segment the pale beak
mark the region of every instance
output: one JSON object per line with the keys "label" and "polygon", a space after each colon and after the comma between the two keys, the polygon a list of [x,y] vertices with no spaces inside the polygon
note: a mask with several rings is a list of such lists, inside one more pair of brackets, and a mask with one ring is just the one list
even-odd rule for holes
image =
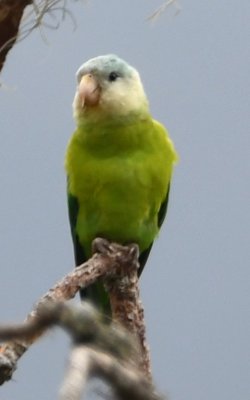
{"label": "pale beak", "polygon": [[80,104],[82,108],[86,106],[94,106],[98,104],[100,96],[100,87],[95,77],[91,74],[87,74],[82,76],[80,83],[78,87],[78,94],[80,102]]}

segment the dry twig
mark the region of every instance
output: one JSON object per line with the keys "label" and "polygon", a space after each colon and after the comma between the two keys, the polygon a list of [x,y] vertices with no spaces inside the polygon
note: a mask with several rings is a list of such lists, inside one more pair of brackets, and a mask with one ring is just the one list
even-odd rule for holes
{"label": "dry twig", "polygon": [[[119,288],[119,279],[123,282],[124,278],[120,275],[122,270],[124,274],[132,272],[135,276],[138,264],[136,246],[130,246],[126,247],[113,243],[111,244],[101,238],[94,241],[94,249],[99,253],[95,253],[92,258],[82,265],[75,269],[65,277],[44,295],[39,301],[25,321],[29,324],[22,327],[22,335],[19,334],[19,338],[8,342],[0,348],[0,384],[10,379],[15,369],[18,360],[35,340],[39,338],[47,326],[42,324],[32,331],[32,323],[38,324],[36,320],[43,305],[49,301],[51,302],[66,301],[73,298],[79,289],[90,285],[99,278],[112,280],[114,289],[116,287],[115,278]],[[122,317],[117,318],[120,324],[124,325],[123,321],[130,321],[131,332],[134,333],[138,332],[138,336],[141,343],[141,349],[146,348],[145,343],[145,330],[144,321],[142,317],[141,306],[137,284],[137,277],[130,286],[130,290],[132,294],[134,307],[139,309],[131,314],[129,306],[127,310],[123,307]],[[141,363],[141,367],[149,377],[150,371],[148,360],[148,353],[142,352]],[[124,297],[119,298],[119,290],[113,289],[111,301],[115,304],[122,304]],[[14,336],[16,327],[12,331],[12,339]],[[127,296],[131,297],[129,291]]]}
{"label": "dry twig", "polygon": [[93,377],[99,378],[107,382],[110,386],[118,399],[123,400],[129,399],[134,400],[160,400],[152,384],[138,368],[137,359],[137,342],[135,342],[133,336],[113,322],[107,323],[95,309],[87,303],[77,306],[64,303],[57,303],[49,301],[38,308],[36,317],[19,325],[0,328],[0,339],[20,338],[30,338],[37,334],[42,330],[58,325],[69,332],[73,342],[73,348],[70,354],[70,358],[66,375],[60,393],[60,400],[80,400],[83,391],[86,387],[86,383]]}
{"label": "dry twig", "polygon": [[175,15],[177,15],[181,10],[181,8],[178,2],[178,0],[166,0],[162,5],[153,12],[147,19],[153,22],[155,22],[170,6],[174,6],[175,8]]}
{"label": "dry twig", "polygon": [[[107,275],[105,279],[105,285],[109,295],[112,312],[112,318],[126,328],[131,333],[133,333],[138,340],[141,351],[141,356],[139,365],[141,369],[150,380],[151,378],[151,371],[149,349],[146,342],[146,337],[144,315],[144,310],[140,298],[138,282],[138,275],[136,265],[131,265],[121,264],[119,268],[111,271]],[[139,248],[135,245],[130,245],[131,251],[137,261],[139,255]],[[120,246],[122,251],[123,246]]]}
{"label": "dry twig", "polygon": [[71,353],[68,369],[63,385],[60,392],[60,400],[80,400],[85,384],[90,377],[97,377],[102,379],[109,383],[115,395],[115,398],[122,400],[161,400],[162,398],[156,393],[154,388],[150,382],[146,379],[144,375],[139,372],[129,364],[125,362],[120,362],[119,359],[112,357],[105,352],[100,352],[93,349],[82,346],[76,346]]}
{"label": "dry twig", "polygon": [[[67,0],[0,0],[0,7],[0,71],[2,70],[6,57],[8,53],[17,41],[19,42],[28,36],[34,29],[39,28],[42,35],[42,27],[52,29],[56,29],[60,26],[60,22],[64,20],[68,16],[71,20],[75,28],[76,24],[74,16],[67,6]],[[29,9],[25,7],[30,6]]]}
{"label": "dry twig", "polygon": [[25,7],[31,3],[31,0],[1,0],[0,5],[0,28],[1,32],[0,39],[0,72],[3,66],[7,55],[9,51],[16,42],[20,23]]}

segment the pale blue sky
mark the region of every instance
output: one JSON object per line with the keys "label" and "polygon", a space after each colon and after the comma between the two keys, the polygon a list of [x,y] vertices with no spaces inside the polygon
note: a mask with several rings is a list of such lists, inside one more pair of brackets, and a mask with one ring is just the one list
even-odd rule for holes
{"label": "pale blue sky", "polygon": [[[176,18],[172,8],[153,25],[145,19],[161,4],[160,0],[125,2],[93,0],[88,2],[68,3],[77,21],[77,29],[73,32],[71,21],[65,21],[57,31],[44,30],[48,43],[43,42],[38,30],[15,47],[9,55],[1,79],[8,88],[0,90],[1,127],[0,166],[1,196],[0,219],[0,247],[2,268],[0,297],[1,305],[0,321],[21,321],[38,297],[73,266],[73,255],[67,215],[63,161],[66,144],[74,128],[71,105],[75,89],[75,72],[82,63],[91,57],[112,52],[127,60],[140,71],[150,102],[153,115],[167,126],[180,156],[180,161],[175,170],[167,219],[141,279],[141,291],[145,307],[149,343],[150,343],[155,381],[161,391],[168,394],[171,400],[250,400],[250,323],[249,319],[250,297],[249,241],[250,227],[249,207],[250,197],[250,116],[250,85],[249,81],[250,61],[250,1],[222,1],[179,0],[183,10]],[[21,360],[13,381],[1,388],[0,400],[33,400],[35,395],[44,400],[55,398],[63,374],[68,351],[68,341],[65,335],[57,331],[35,345]]]}

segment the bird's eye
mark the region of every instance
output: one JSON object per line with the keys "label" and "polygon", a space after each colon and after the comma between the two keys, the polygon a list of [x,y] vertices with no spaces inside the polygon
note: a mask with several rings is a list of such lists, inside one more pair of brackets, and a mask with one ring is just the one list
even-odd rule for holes
{"label": "bird's eye", "polygon": [[117,72],[113,71],[109,74],[108,80],[109,78],[109,82],[110,80],[111,82],[116,80],[119,76]]}

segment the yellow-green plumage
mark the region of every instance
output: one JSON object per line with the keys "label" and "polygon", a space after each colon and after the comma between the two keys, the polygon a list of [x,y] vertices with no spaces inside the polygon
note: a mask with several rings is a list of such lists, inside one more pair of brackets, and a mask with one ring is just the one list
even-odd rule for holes
{"label": "yellow-green plumage", "polygon": [[[110,111],[99,105],[85,109],[82,115],[80,105],[78,112],[78,126],[70,141],[67,149],[65,165],[68,178],[69,212],[71,223],[72,235],[75,246],[76,263],[82,262],[91,255],[91,244],[94,238],[101,237],[123,244],[137,243],[141,253],[147,252],[145,261],[165,215],[169,186],[176,154],[172,143],[164,127],[150,116],[147,106],[137,110],[132,110],[125,115]],[[94,299],[98,304],[102,300]],[[93,297],[98,296],[96,290]],[[77,96],[78,105],[80,104]]]}
{"label": "yellow-green plumage", "polygon": [[66,168],[69,178],[69,192],[79,200],[79,211],[76,228],[80,243],[84,246],[86,255],[90,256],[91,241],[97,236],[121,243],[138,243],[141,252],[145,250],[153,241],[158,232],[158,213],[167,193],[172,171],[172,167],[175,156],[174,149],[162,126],[150,118],[130,125],[99,127],[98,125],[89,130],[78,128],[74,134],[68,146],[66,162]]}

